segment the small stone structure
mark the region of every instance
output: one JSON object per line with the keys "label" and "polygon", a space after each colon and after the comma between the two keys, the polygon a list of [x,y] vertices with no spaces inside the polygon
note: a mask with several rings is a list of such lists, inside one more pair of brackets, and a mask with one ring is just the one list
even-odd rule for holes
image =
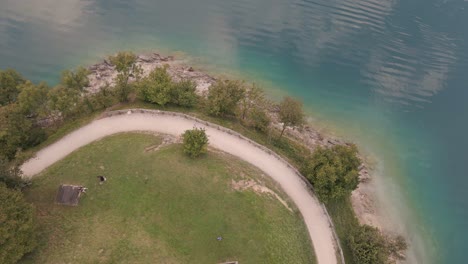
{"label": "small stone structure", "polygon": [[87,188],[80,186],[61,184],[59,188],[56,199],[56,203],[58,204],[72,206],[76,206],[78,205],[81,194],[85,192]]}

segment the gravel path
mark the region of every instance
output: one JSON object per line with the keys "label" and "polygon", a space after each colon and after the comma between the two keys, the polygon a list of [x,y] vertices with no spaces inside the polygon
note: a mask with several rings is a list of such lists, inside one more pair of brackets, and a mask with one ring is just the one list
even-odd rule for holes
{"label": "gravel path", "polygon": [[216,129],[206,126],[195,121],[176,116],[138,113],[133,113],[126,115],[118,115],[97,120],[69,134],[53,144],[39,151],[36,156],[23,164],[22,169],[25,177],[32,177],[79,148],[106,136],[122,132],[139,131],[152,131],[174,135],[180,135],[186,130],[195,127],[204,127],[209,137],[210,145],[240,158],[259,168],[276,181],[296,205],[303,217],[310,235],[315,253],[319,264],[337,263],[335,242],[333,236],[333,230],[323,209],[317,198],[313,196],[299,176],[296,175],[294,170],[278,160],[273,156],[238,137]]}

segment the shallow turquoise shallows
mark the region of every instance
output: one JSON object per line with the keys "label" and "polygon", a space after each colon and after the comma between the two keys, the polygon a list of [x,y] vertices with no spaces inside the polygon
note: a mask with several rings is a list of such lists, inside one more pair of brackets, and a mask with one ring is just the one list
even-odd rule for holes
{"label": "shallow turquoise shallows", "polygon": [[236,75],[263,84],[276,97],[286,93],[302,99],[315,122],[323,128],[355,142],[375,165],[374,171],[380,203],[387,205],[381,213],[389,219],[389,226],[410,237],[409,263],[465,263],[468,250],[468,153],[468,69],[468,1],[406,0],[204,0],[194,1],[172,0],[65,0],[26,1],[0,0],[0,68],[15,68],[34,81],[44,80],[52,84],[57,84],[60,70],[93,63],[111,53],[124,49],[140,52],[159,50],[164,53],[180,51],[200,67]]}

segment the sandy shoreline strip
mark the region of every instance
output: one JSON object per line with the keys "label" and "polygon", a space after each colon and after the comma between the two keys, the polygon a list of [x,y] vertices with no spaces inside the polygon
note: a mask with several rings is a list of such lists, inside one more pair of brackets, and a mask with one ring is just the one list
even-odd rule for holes
{"label": "sandy shoreline strip", "polygon": [[223,131],[193,120],[174,115],[168,115],[141,113],[132,113],[130,114],[113,116],[97,120],[67,135],[53,144],[39,151],[35,157],[24,163],[21,169],[26,177],[32,177],[79,148],[99,139],[116,133],[136,131],[151,131],[178,136],[186,130],[195,126],[205,128],[210,140],[210,145],[242,159],[259,168],[276,181],[296,205],[302,215],[310,236],[317,259],[319,264],[338,263],[337,254],[337,246],[332,225],[324,209],[318,200],[309,190],[306,183],[297,175],[295,170],[272,155],[236,135]]}

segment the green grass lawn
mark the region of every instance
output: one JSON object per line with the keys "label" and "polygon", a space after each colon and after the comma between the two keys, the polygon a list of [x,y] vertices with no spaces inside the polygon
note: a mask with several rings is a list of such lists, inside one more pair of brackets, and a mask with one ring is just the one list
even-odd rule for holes
{"label": "green grass lawn", "polygon": [[[162,138],[147,134],[119,134],[86,146],[51,167],[33,180],[33,184],[26,192],[26,198],[36,205],[40,248],[24,259],[24,263],[214,263],[230,260],[237,260],[241,263],[316,263],[306,229],[297,210],[291,212],[272,196],[251,191],[235,191],[231,185],[231,180],[256,179],[287,200],[284,194],[267,178],[254,168],[244,162],[222,153],[212,152],[198,159],[193,160],[183,155],[181,145],[169,145],[157,151],[145,152],[145,148],[160,143]],[[67,207],[53,204],[60,183],[84,185],[90,189],[82,198],[78,207]],[[109,180],[103,185],[98,184],[96,175],[105,175]],[[223,241],[215,240],[222,235]]]}

